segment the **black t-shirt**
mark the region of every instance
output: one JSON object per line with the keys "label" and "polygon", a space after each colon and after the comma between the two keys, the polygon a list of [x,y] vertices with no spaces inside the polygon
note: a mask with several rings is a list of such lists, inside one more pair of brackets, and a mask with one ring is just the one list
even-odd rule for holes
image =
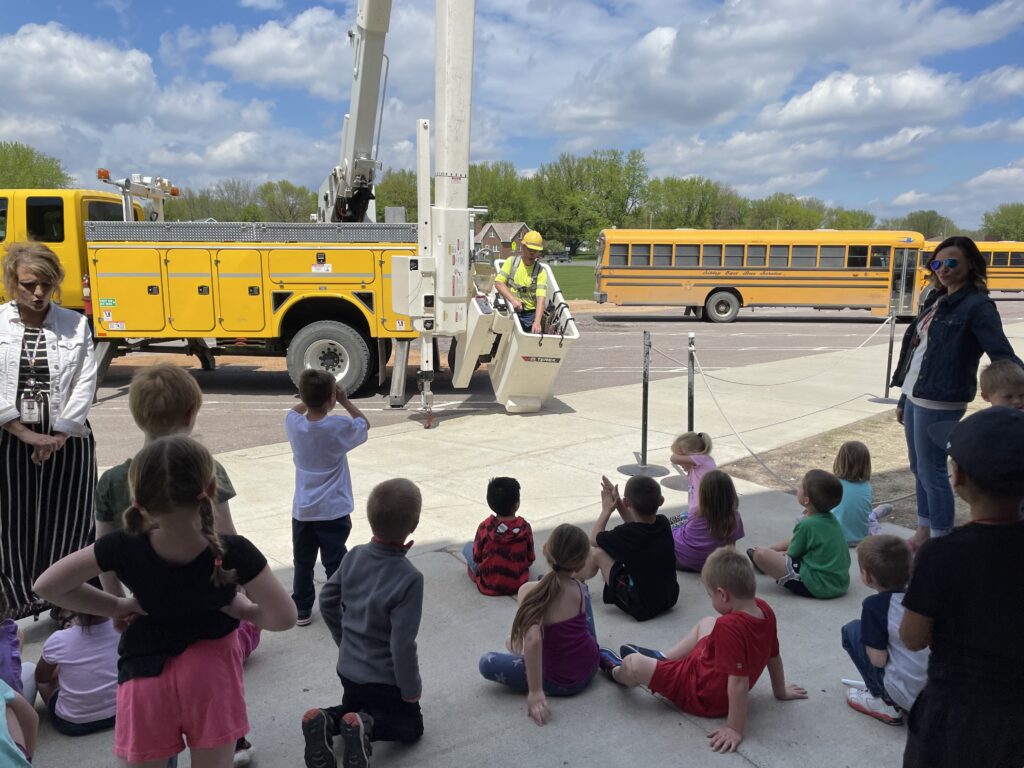
{"label": "black t-shirt", "polygon": [[[153,549],[148,535],[131,534],[120,529],[96,541],[94,550],[97,562],[103,571],[113,571],[132,592],[146,614],[133,621],[123,635],[119,647],[119,683],[137,677],[154,677],[160,674],[167,659],[179,654],[197,640],[222,638],[236,629],[239,622],[219,610],[231,602],[236,591],[235,584],[216,588],[210,580],[214,565],[214,555],[206,548],[190,563],[178,564],[166,562]],[[242,536],[221,535],[224,546],[223,568],[237,570],[237,584],[245,584],[257,576],[267,564],[267,560],[252,543]]]}
{"label": "black t-shirt", "polygon": [[675,605],[679,590],[676,574],[676,562],[671,527],[664,515],[657,515],[652,523],[635,522],[622,524],[609,531],[600,532],[597,536],[597,545],[615,560],[622,563],[626,571],[634,580],[639,598],[653,614]]}
{"label": "black t-shirt", "polygon": [[966,696],[974,701],[1020,703],[1024,687],[1024,658],[1020,642],[1024,634],[1024,572],[1021,568],[1021,554],[1024,550],[1024,525],[1023,521],[1007,525],[969,524],[954,530],[949,535],[926,542],[915,558],[913,577],[903,602],[905,608],[934,620],[928,674],[929,687]]}

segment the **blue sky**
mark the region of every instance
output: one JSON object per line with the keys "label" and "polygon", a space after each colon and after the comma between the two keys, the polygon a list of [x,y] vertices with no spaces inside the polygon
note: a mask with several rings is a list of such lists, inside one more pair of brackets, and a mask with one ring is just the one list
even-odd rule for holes
{"label": "blue sky", "polygon": [[[653,175],[707,175],[755,198],[781,190],[888,216],[934,207],[964,226],[977,226],[984,211],[1024,197],[1024,0],[958,4],[933,0],[725,0],[479,0],[476,17],[472,160],[510,160],[525,174],[565,152],[642,148]],[[5,63],[0,140],[20,140],[57,157],[88,186],[96,167],[166,176],[181,186],[201,187],[229,176],[257,181],[284,178],[316,188],[337,159],[341,121],[347,107],[351,53],[345,34],[355,18],[355,0],[310,2],[302,0],[179,0],[161,5],[130,0],[5,0],[0,27],[0,56]],[[433,116],[433,0],[395,0],[387,49],[392,62],[380,153],[385,167],[412,167],[415,118]]]}

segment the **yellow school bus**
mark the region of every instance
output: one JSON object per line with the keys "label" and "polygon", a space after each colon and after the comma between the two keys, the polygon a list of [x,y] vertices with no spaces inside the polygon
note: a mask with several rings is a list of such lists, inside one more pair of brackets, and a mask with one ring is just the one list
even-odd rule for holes
{"label": "yellow school bus", "polygon": [[[1014,241],[975,241],[987,264],[987,282],[990,291],[1024,292],[1024,242]],[[931,273],[927,268],[927,264],[934,259],[934,250],[939,243],[935,241],[927,241],[922,251],[921,263],[925,281]]]}
{"label": "yellow school bus", "polygon": [[732,322],[742,307],[806,307],[822,309],[863,308],[876,315],[913,316],[917,310],[919,255],[925,241],[921,234],[909,231],[841,230],[656,230],[605,229],[598,240],[594,300],[626,306],[661,305],[688,307],[712,322]]}

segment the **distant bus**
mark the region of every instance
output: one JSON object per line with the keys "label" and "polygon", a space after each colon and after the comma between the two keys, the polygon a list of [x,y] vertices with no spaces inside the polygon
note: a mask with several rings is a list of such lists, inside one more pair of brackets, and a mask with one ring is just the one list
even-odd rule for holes
{"label": "distant bus", "polygon": [[[1024,291],[1024,242],[1012,241],[975,241],[987,264],[987,280],[989,289],[993,291],[1006,291],[1019,292]],[[934,257],[934,249],[940,243],[929,240],[923,247],[921,261],[923,269]]]}
{"label": "distant bus", "polygon": [[718,324],[735,320],[741,307],[805,307],[821,309],[863,308],[880,317],[894,311],[899,317],[914,316],[918,307],[920,250],[926,245],[922,234],[909,231],[854,230],[705,230],[691,229],[657,230],[605,229],[600,236],[596,253],[595,300],[624,306],[665,305],[692,308],[702,317]]}

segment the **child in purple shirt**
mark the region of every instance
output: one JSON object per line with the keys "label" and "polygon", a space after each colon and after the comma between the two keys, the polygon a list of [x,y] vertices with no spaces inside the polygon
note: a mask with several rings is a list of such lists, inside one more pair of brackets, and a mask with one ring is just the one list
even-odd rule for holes
{"label": "child in purple shirt", "polygon": [[683,524],[673,530],[674,546],[678,569],[700,572],[710,554],[720,547],[734,544],[745,535],[739,511],[739,500],[731,477],[723,471],[715,469],[707,473],[700,482],[699,493],[699,504]]}

